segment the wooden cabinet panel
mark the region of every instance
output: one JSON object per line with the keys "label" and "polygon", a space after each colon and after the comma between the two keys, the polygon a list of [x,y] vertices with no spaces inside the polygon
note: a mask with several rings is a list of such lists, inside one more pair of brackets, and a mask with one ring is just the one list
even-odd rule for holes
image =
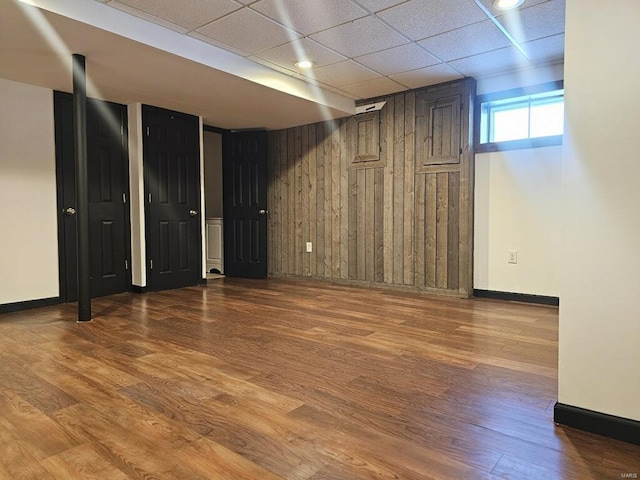
{"label": "wooden cabinet panel", "polygon": [[416,164],[418,173],[425,173],[424,167],[433,165],[456,164],[460,162],[461,150],[461,120],[460,116],[461,106],[461,94],[449,97],[432,99],[426,94],[418,94],[416,98]]}

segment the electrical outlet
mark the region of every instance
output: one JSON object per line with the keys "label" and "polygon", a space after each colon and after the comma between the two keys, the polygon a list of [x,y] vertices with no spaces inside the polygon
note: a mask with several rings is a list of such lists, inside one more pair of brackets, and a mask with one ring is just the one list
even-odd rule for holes
{"label": "electrical outlet", "polygon": [[307,253],[311,253],[313,251],[312,246],[312,242],[306,242],[306,251]]}
{"label": "electrical outlet", "polygon": [[509,250],[508,253],[508,263],[511,264],[517,264],[518,262],[518,257],[517,259],[518,253],[516,250]]}

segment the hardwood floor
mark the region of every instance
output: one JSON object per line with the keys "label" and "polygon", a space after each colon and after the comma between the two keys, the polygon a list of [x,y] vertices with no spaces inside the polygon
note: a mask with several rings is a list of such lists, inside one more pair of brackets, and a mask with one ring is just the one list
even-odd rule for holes
{"label": "hardwood floor", "polygon": [[619,479],[623,473],[640,473],[640,447],[553,425],[552,412],[557,396],[557,308],[479,299],[461,300],[281,279],[257,280],[221,279],[204,286],[142,295],[124,294],[94,300],[94,320],[86,325],[75,323],[75,304],[0,315],[0,479],[21,479],[311,479]]}

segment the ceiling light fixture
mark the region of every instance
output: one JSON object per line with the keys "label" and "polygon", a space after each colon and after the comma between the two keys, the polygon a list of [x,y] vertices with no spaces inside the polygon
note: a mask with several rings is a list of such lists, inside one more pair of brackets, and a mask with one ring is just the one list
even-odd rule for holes
{"label": "ceiling light fixture", "polygon": [[521,6],[524,2],[524,0],[494,0],[493,3],[494,8],[501,10],[510,10]]}
{"label": "ceiling light fixture", "polygon": [[296,62],[295,65],[297,68],[304,69],[308,69],[312,68],[314,64],[312,61],[306,60],[303,60]]}

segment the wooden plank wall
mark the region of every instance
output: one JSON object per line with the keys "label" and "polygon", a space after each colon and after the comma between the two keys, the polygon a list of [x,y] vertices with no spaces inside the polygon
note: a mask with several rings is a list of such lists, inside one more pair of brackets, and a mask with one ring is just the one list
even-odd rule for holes
{"label": "wooden plank wall", "polygon": [[[473,94],[473,79],[429,87],[428,94],[442,88],[444,97],[454,91],[464,92],[461,133],[463,149],[459,164],[421,166],[416,152],[416,128],[416,90],[373,100],[387,102],[380,112],[380,159],[369,168],[352,165],[357,152],[358,126],[353,117],[268,132],[268,206],[270,213],[268,227],[268,275],[320,278],[360,284],[366,283],[409,288],[468,297],[472,292],[472,242],[473,156],[470,137],[470,107]],[[306,242],[312,242],[313,252],[306,253]]]}

